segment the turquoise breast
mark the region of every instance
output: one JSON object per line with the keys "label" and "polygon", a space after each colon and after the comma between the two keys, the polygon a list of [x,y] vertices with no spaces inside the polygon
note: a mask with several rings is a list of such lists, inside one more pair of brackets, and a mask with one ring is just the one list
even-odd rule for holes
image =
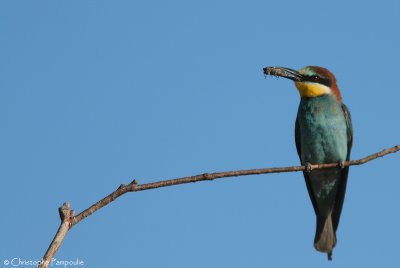
{"label": "turquoise breast", "polygon": [[329,163],[342,161],[346,160],[347,152],[347,127],[345,117],[341,105],[332,94],[311,98],[301,98],[297,118],[299,124],[301,136],[301,159],[302,163],[309,163],[313,164],[320,163]]}

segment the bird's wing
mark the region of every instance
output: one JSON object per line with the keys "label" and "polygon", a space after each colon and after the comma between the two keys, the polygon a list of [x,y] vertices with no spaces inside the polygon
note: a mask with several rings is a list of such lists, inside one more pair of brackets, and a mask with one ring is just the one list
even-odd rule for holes
{"label": "bird's wing", "polygon": [[[315,198],[314,194],[312,190],[311,181],[308,173],[304,171],[303,172],[307,188],[315,213],[316,215],[318,210],[317,206],[317,202]],[[301,132],[299,123],[297,118],[296,117],[295,128],[295,140],[297,152],[300,159],[300,161],[302,165],[306,164],[307,163],[302,163],[301,156]]]}
{"label": "bird's wing", "polygon": [[350,152],[352,147],[353,141],[353,131],[352,124],[351,115],[346,105],[344,104],[342,104],[342,108],[344,113],[347,127],[347,131],[348,147],[347,156],[346,160],[349,161],[350,157]]}
{"label": "bird's wing", "polygon": [[[338,190],[335,205],[332,212],[332,218],[333,222],[334,230],[336,230],[338,226],[345,195],[347,180],[349,169],[348,165],[347,167],[343,168],[341,175],[340,183],[338,186]],[[349,111],[345,104],[342,104],[342,107],[346,122],[347,130],[347,152],[346,161],[349,161],[353,140],[353,131],[350,112]]]}

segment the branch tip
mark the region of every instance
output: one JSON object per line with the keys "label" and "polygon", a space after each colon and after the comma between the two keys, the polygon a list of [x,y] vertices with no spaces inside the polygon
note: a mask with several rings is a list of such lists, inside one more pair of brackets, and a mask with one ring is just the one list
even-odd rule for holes
{"label": "branch tip", "polygon": [[58,210],[59,210],[59,214],[61,221],[65,221],[69,219],[71,216],[72,213],[73,216],[73,211],[71,212],[70,208],[70,204],[69,202],[65,202]]}

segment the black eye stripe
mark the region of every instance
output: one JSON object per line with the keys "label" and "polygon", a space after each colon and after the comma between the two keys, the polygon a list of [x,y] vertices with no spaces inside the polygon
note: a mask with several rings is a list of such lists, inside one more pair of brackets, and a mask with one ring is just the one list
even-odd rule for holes
{"label": "black eye stripe", "polygon": [[310,75],[309,77],[308,75],[306,80],[310,82],[314,82],[325,85],[326,86],[330,87],[331,85],[331,81],[329,79],[316,75]]}

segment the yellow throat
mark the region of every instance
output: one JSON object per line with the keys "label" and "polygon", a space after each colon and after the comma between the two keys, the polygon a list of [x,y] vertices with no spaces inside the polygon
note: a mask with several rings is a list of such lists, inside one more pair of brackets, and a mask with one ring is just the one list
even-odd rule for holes
{"label": "yellow throat", "polygon": [[300,93],[301,97],[316,97],[324,95],[331,93],[331,89],[328,87],[324,85],[318,83],[310,82],[295,82],[296,87]]}

